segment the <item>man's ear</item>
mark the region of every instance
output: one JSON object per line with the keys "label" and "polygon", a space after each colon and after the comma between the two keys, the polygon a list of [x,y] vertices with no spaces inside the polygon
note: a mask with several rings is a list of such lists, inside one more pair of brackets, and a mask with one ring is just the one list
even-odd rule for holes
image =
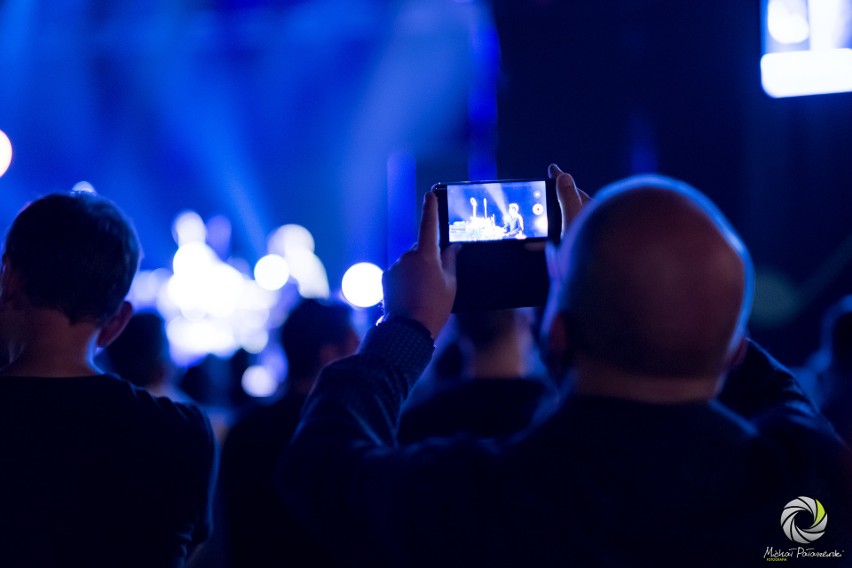
{"label": "man's ear", "polygon": [[557,312],[552,318],[546,334],[545,347],[546,350],[545,361],[553,376],[560,376],[567,372],[573,357],[573,346],[570,335],[567,319],[567,315],[563,312]]}
{"label": "man's ear", "polygon": [[106,323],[100,330],[97,339],[97,346],[101,348],[105,348],[115,340],[121,333],[127,325],[133,314],[133,305],[124,300],[116,312]]}

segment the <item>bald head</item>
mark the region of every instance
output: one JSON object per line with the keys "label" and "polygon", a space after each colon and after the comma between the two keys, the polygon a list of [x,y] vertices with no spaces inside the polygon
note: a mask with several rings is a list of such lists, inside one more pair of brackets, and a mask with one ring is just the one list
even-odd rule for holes
{"label": "bald head", "polygon": [[743,325],[750,276],[750,266],[743,247],[717,209],[694,189],[665,178],[628,181],[601,193],[598,200],[582,214],[568,238],[567,270],[560,303],[577,353],[629,373],[661,377],[716,377],[724,371],[737,329]]}

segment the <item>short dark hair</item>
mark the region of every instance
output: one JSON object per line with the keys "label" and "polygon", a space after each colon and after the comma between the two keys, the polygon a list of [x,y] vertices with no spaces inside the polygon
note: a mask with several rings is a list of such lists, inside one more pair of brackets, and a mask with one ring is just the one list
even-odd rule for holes
{"label": "short dark hair", "polygon": [[14,220],[6,236],[4,259],[20,274],[24,294],[33,306],[58,310],[64,313],[72,323],[90,319],[102,324],[115,314],[128,292],[139,264],[140,250],[138,238],[131,222],[112,201],[92,193],[76,191],[64,194],[50,194],[27,205]]}
{"label": "short dark hair", "polygon": [[325,345],[341,343],[352,328],[352,309],[342,302],[312,299],[304,299],[291,311],[283,325],[281,333],[281,340],[287,359],[289,376],[296,378],[315,377],[321,369],[320,358],[320,350]]}

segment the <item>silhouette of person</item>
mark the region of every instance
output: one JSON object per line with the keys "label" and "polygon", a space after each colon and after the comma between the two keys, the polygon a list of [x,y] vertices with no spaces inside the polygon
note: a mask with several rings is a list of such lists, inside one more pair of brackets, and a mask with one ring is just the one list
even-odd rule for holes
{"label": "silhouette of person", "polygon": [[508,437],[527,427],[556,401],[556,393],[544,378],[530,376],[533,356],[532,318],[526,309],[506,310],[458,313],[454,315],[457,341],[453,346],[460,345],[463,354],[462,367],[454,376],[435,378],[427,393],[421,389],[419,396],[410,398],[401,416],[398,437],[403,444],[435,436],[441,436],[464,432],[484,437]]}
{"label": "silhouette of person", "polygon": [[170,355],[168,340],[165,329],[165,322],[161,315],[152,311],[134,314],[123,331],[103,352],[106,364],[118,375],[139,387],[144,388],[156,396],[165,396],[174,401],[189,403],[191,399],[174,384],[175,368]]}
{"label": "silhouette of person", "polygon": [[504,223],[503,227],[506,232],[504,236],[506,238],[515,238],[519,235],[524,235],[524,221],[519,212],[519,207],[517,203],[509,203],[507,214],[504,219]]}
{"label": "silhouette of person", "polygon": [[6,566],[181,566],[191,551],[207,537],[210,529],[210,503],[217,454],[209,422],[197,408],[156,397],[118,377],[102,373],[94,361],[96,350],[108,346],[121,332],[132,315],[132,306],[124,300],[138,266],[139,248],[137,236],[129,220],[111,201],[91,193],[51,194],[29,204],[15,218],[6,236],[0,283],[0,339],[10,362],[0,373],[0,513],[0,557]]}
{"label": "silhouette of person", "polygon": [[[454,248],[439,250],[436,198],[426,195],[418,243],[384,273],[384,319],[367,333],[358,355],[327,366],[305,406],[297,433],[284,455],[279,472],[282,494],[338,555],[377,565],[625,566],[660,565],[660,554],[703,566],[760,562],[791,544],[778,520],[787,503],[801,495],[816,499],[832,510],[831,527],[818,536],[826,551],[845,550],[852,532],[849,452],[821,416],[786,392],[785,374],[744,339],[753,285],[752,268],[746,249],[719,211],[703,195],[683,183],[659,176],[636,177],[603,190],[592,203],[570,176],[551,165],[567,231],[560,249],[550,256],[551,290],[545,320],[547,360],[554,373],[571,375],[571,390],[555,414],[515,437],[498,441],[460,435],[399,446],[396,438],[399,408],[431,357],[434,339],[447,321],[455,295]],[[744,358],[744,351],[765,363],[766,400],[751,420],[715,400],[729,367]]]}
{"label": "silhouette of person", "polygon": [[329,363],[355,353],[359,340],[351,321],[352,311],[346,304],[305,298],[292,310],[282,327],[281,340],[288,362],[288,373],[283,394],[271,404],[256,408],[238,420],[227,436],[223,450],[221,475],[229,556],[232,566],[328,566],[332,562],[321,545],[317,543],[281,502],[274,487],[273,476],[276,463],[295,430],[303,402],[312,388],[321,369]]}
{"label": "silhouette of person", "polygon": [[852,446],[852,379],[852,296],[846,296],[837,302],[827,310],[823,318],[822,348],[812,359],[809,371],[813,374],[813,394],[816,404],[845,440]]}

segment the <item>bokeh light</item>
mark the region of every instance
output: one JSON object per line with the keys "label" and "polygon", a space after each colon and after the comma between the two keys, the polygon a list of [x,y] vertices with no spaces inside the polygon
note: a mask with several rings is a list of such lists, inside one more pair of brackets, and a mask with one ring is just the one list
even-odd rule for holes
{"label": "bokeh light", "polygon": [[90,182],[86,181],[81,181],[72,186],[72,191],[75,192],[96,193],[94,186]]}
{"label": "bokeh light", "polygon": [[207,229],[203,220],[195,211],[185,211],[177,216],[173,225],[173,235],[179,246],[189,243],[196,242],[204,242],[207,234]]}
{"label": "bokeh light", "polygon": [[11,142],[7,135],[0,129],[0,176],[6,173],[11,163],[12,157],[12,147]]}
{"label": "bokeh light", "polygon": [[251,396],[256,397],[268,397],[274,395],[278,388],[278,383],[273,375],[269,370],[262,366],[255,365],[248,368],[244,373],[241,380],[241,384],[244,391]]}
{"label": "bokeh light", "polygon": [[286,259],[276,254],[270,254],[261,258],[256,264],[254,270],[255,281],[264,289],[272,291],[282,288],[289,281],[290,271],[289,266]]}
{"label": "bokeh light", "polygon": [[326,271],[321,261],[313,252],[301,248],[289,250],[287,256],[292,276],[297,282],[299,293],[303,298],[327,298],[330,294],[330,290]]}
{"label": "bokeh light", "polygon": [[285,257],[291,254],[295,251],[300,250],[311,252],[315,252],[315,243],[314,238],[308,229],[302,226],[294,224],[288,224],[279,228],[271,234],[268,240],[267,247],[270,252]]}
{"label": "bokeh light", "polygon": [[808,39],[810,32],[807,17],[807,3],[803,0],[770,0],[767,7],[767,28],[772,37],[781,44],[795,44],[800,43]]}
{"label": "bokeh light", "polygon": [[354,265],[345,272],[342,281],[342,292],[346,300],[354,306],[364,308],[376,305],[383,299],[382,276],[383,272],[379,267],[371,263],[363,262]]}

